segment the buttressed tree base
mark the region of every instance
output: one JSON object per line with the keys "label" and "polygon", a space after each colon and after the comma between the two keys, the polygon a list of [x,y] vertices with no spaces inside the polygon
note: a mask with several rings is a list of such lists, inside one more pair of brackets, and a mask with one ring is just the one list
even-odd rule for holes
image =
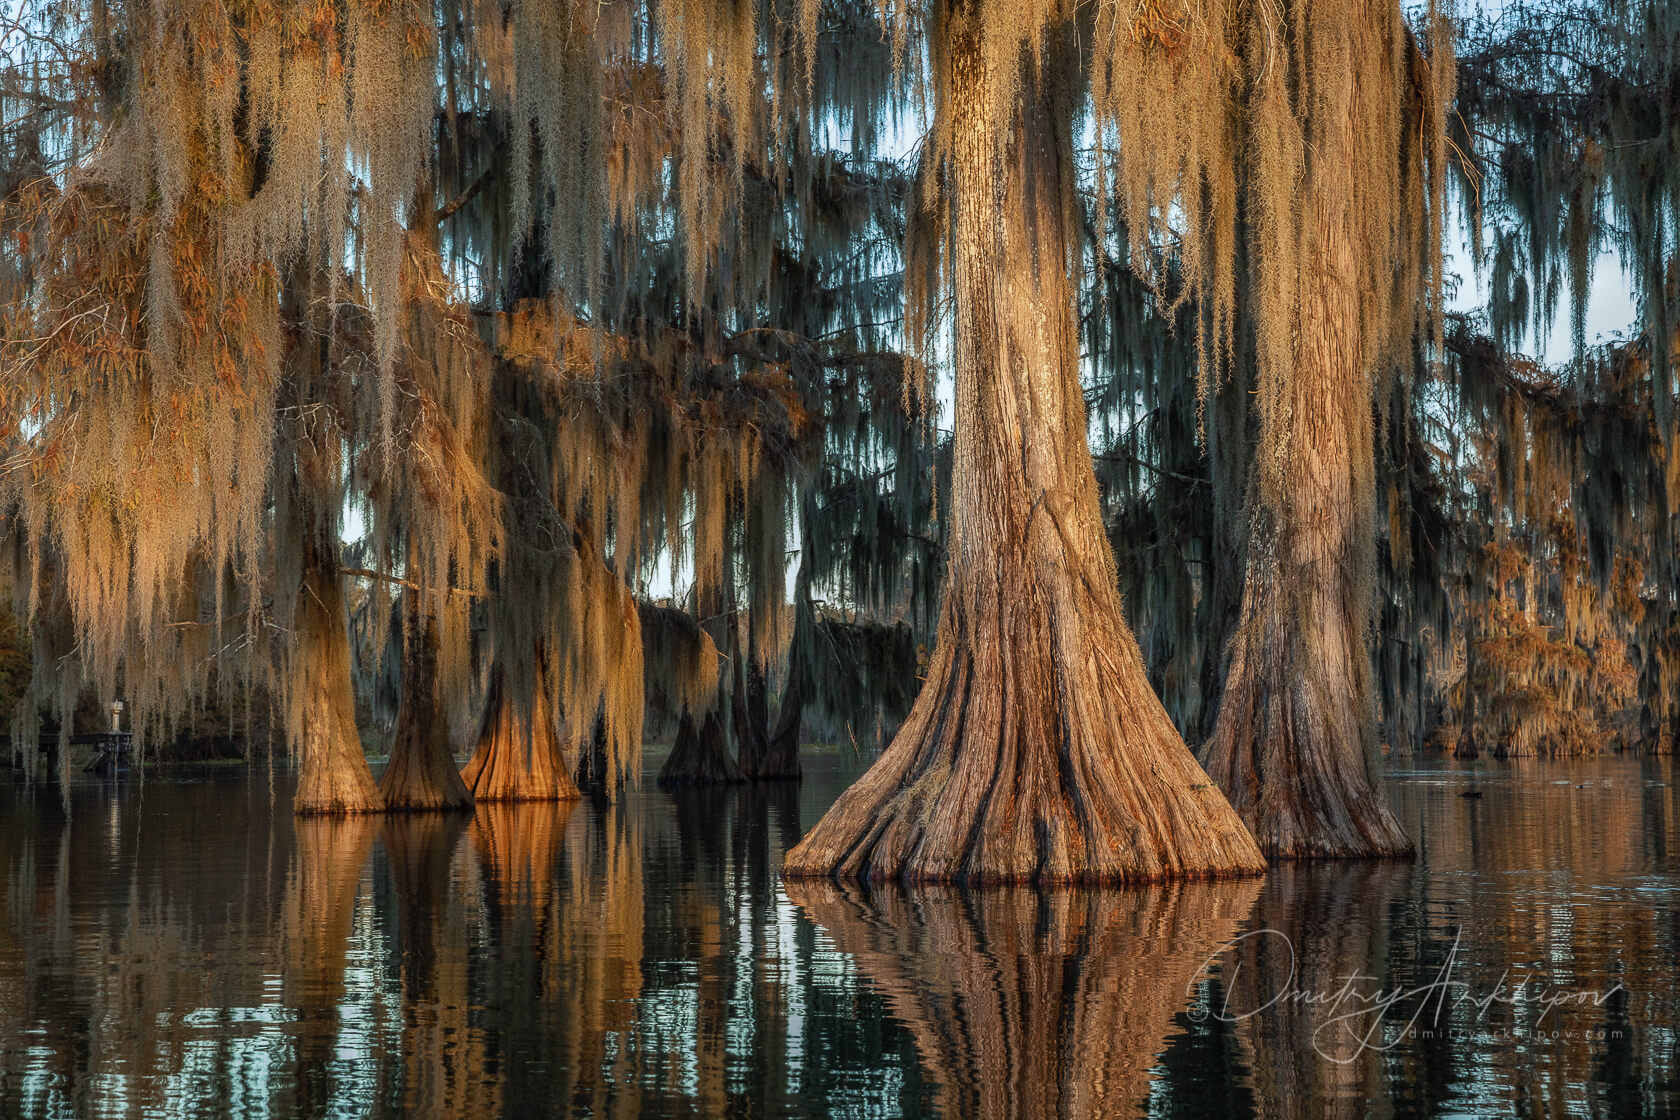
{"label": "buttressed tree base", "polygon": [[[956,381],[955,446],[946,583],[937,641],[925,683],[905,724],[880,760],[844,794],[785,860],[786,875],[958,882],[1103,883],[1256,874],[1265,864],[1243,823],[1185,746],[1151,688],[1122,614],[1110,549],[1100,520],[1079,375],[1071,267],[1072,90],[1059,80],[1075,49],[1070,23],[1048,27],[1041,61],[1007,31],[989,26],[979,4],[942,7],[930,41],[940,99],[934,136],[948,176]],[[1012,36],[1001,51],[987,34]]]}

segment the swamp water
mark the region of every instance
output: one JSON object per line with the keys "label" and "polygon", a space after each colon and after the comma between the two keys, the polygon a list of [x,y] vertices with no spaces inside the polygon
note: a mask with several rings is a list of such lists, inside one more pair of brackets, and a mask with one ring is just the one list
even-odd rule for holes
{"label": "swamp water", "polygon": [[616,803],[479,807],[476,815],[294,820],[287,774],[207,770],[73,784],[67,817],[57,788],[0,782],[0,1117],[483,1115],[1196,1116],[1665,1116],[1680,1113],[1680,800],[1672,760],[1395,765],[1388,793],[1420,851],[1417,862],[1282,867],[1260,880],[1092,892],[851,890],[779,880],[780,857],[856,773],[849,757],[813,755],[803,785],[668,793],[647,785]]}

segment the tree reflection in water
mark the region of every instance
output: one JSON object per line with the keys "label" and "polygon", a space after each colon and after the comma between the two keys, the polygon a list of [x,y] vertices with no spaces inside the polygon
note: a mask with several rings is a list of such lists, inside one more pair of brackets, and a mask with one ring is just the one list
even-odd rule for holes
{"label": "tree reflection in water", "polygon": [[[1420,766],[1391,780],[1388,798],[1419,845],[1419,861],[1275,867],[1264,880],[1100,892],[878,888],[869,892],[780,881],[780,859],[846,778],[808,766],[806,783],[717,791],[632,791],[619,801],[480,805],[476,814],[295,820],[287,779],[245,774],[73,785],[67,817],[56,788],[0,785],[0,1117],[543,1115],[1150,1116],[1673,1116],[1680,1108],[1675,1038],[1680,1006],[1680,795],[1671,760],[1484,766],[1474,779],[1482,798],[1458,798],[1472,777],[1460,764]],[[1420,991],[1450,966],[1452,980],[1478,996],[1522,980],[1558,992],[1615,992],[1587,1006],[1450,1002],[1436,1030],[1398,1033],[1419,1002],[1402,999],[1368,1048],[1331,1024],[1324,1005],[1271,996],[1339,990]]]}
{"label": "tree reflection in water", "polygon": [[942,1114],[993,1117],[1093,1117],[1138,1111],[1150,1093],[1152,1068],[1203,964],[1239,930],[1261,888],[1257,879],[1099,891],[992,889],[968,893],[952,888],[884,885],[866,889],[790,880],[786,890],[885,997],[892,1014],[910,1026]]}

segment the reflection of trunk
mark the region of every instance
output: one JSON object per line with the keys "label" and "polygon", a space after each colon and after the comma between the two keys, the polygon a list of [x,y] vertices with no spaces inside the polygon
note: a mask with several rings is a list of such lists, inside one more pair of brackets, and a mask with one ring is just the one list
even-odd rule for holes
{"label": "reflection of trunk", "polygon": [[404,1020],[401,1038],[403,1067],[401,1110],[408,1115],[453,1116],[498,1112],[483,1083],[482,1032],[474,1030],[468,1014],[473,1004],[467,969],[459,966],[471,953],[469,926],[453,872],[457,852],[469,819],[458,814],[407,814],[387,817],[380,830],[395,891]]}
{"label": "reflection of trunk", "polygon": [[[1285,400],[1262,413],[1256,471],[1270,471],[1265,448],[1289,448],[1284,479],[1251,483],[1251,520],[1240,622],[1231,644],[1228,674],[1215,729],[1202,758],[1269,857],[1292,858],[1405,855],[1413,849],[1375,785],[1376,753],[1370,659],[1366,644],[1374,563],[1374,499],[1371,395],[1358,321],[1359,271],[1348,199],[1324,197],[1306,204],[1318,207],[1303,249],[1300,330],[1295,343],[1295,368],[1286,373]],[[1344,71],[1335,77],[1348,87],[1343,119],[1324,129],[1329,150],[1317,158],[1340,167],[1354,152],[1353,75]]]}
{"label": "reflection of trunk", "polygon": [[[565,1031],[573,1017],[568,998],[589,998],[590,992],[574,992],[545,978],[555,963],[556,924],[565,920],[564,903],[558,900],[564,839],[575,803],[531,804],[485,802],[478,805],[472,824],[472,845],[476,852],[482,894],[476,894],[492,945],[497,945],[496,966],[481,972],[473,999],[498,1008],[495,1031],[485,1032],[485,1069],[502,1071],[502,1099],[493,1104],[478,1102],[443,1115],[537,1115],[552,1109],[555,1100],[569,1100],[573,1089],[555,1076],[575,1072],[554,1030]],[[549,1062],[550,1078],[520,1077],[521,1053],[543,1053]]]}
{"label": "reflection of trunk", "polygon": [[518,913],[522,919],[540,921],[552,898],[563,836],[573,812],[573,805],[555,806],[480,806],[474,816],[473,835],[481,873],[500,921]]}
{"label": "reflection of trunk", "polygon": [[[1113,881],[1258,872],[1264,863],[1242,823],[1190,755],[1146,679],[1138,648],[1124,621],[1087,441],[1070,270],[1073,111],[1063,84],[1024,67],[1009,135],[998,141],[993,115],[1009,76],[994,72],[975,3],[948,14],[943,47],[949,71],[943,102],[953,207],[956,407],[948,564],[937,643],[924,686],[893,744],[788,857],[787,874],[948,881]],[[1043,73],[1073,66],[1077,45],[1069,25],[1050,32],[1044,47]]]}
{"label": "reflection of trunk", "polygon": [[403,811],[469,810],[474,800],[462,780],[449,743],[449,720],[440,696],[438,673],[439,634],[436,613],[418,603],[419,594],[411,590],[405,594],[405,626],[401,700],[390,756],[380,787],[388,810]]}
{"label": "reflection of trunk", "polygon": [[[1371,1102],[1385,1099],[1385,1049],[1393,1037],[1383,1031],[1372,997],[1395,992],[1397,981],[1386,975],[1388,908],[1403,890],[1411,869],[1396,863],[1358,863],[1313,867],[1281,866],[1268,875],[1247,934],[1219,959],[1226,995],[1214,1013],[1233,1023],[1249,1069],[1260,1116],[1299,1114],[1330,1118],[1368,1116]],[[1395,1004],[1389,1026],[1400,1027],[1416,1002]],[[1440,992],[1445,1007],[1451,1008],[1454,992]],[[1432,1008],[1418,1022],[1423,1028],[1432,1024]],[[1445,1031],[1450,1018],[1443,1016],[1438,1025]]]}
{"label": "reflection of trunk", "polygon": [[545,655],[539,650],[533,661],[535,671],[527,702],[522,703],[505,679],[505,664],[500,660],[494,665],[476,751],[462,772],[463,781],[477,801],[546,801],[572,799],[580,796],[565,762],[543,669]]}
{"label": "reflection of trunk", "polygon": [[345,994],[348,956],[357,899],[376,833],[373,819],[363,816],[295,820],[295,857],[286,886],[283,923],[284,959],[282,999],[286,1007],[297,1009],[297,1020],[287,1030],[297,1045],[297,1115],[314,1115],[326,1112],[336,1089],[332,1067],[339,1052],[339,1005]]}
{"label": "reflection of trunk", "polygon": [[[599,812],[575,811],[574,803],[479,805],[472,833],[483,881],[483,910],[498,966],[483,972],[485,1004],[500,1008],[485,1067],[507,1071],[498,1113],[513,1116],[553,1114],[637,1115],[642,1055],[635,1044],[642,975],[643,888],[640,839],[629,832],[638,818],[620,802],[602,802]],[[544,1076],[518,1076],[540,1060]]]}
{"label": "reflection of trunk", "polygon": [[411,1003],[432,1004],[437,980],[439,929],[450,903],[451,866],[455,850],[466,828],[466,819],[458,816],[402,815],[385,818],[379,833],[387,853],[390,876],[396,892],[404,998]]}
{"label": "reflection of trunk", "polygon": [[1150,1071],[1202,967],[1248,916],[1261,884],[1251,881],[1158,885],[1135,891],[1053,892],[999,890],[970,894],[946,888],[881,887],[865,896],[835,885],[789,881],[788,894],[824,930],[886,1001],[892,1015],[910,1028],[941,1115],[989,1117],[1108,1116],[1139,1112],[1151,1088]]}
{"label": "reflection of trunk", "polygon": [[332,551],[305,537],[303,575],[294,617],[295,645],[291,651],[292,735],[299,758],[299,781],[294,800],[295,813],[306,814],[378,812],[384,802],[369,770],[355,722],[346,608]]}

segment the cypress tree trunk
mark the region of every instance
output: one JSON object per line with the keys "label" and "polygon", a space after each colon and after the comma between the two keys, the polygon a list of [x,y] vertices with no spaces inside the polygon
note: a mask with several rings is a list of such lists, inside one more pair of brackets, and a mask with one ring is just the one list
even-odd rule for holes
{"label": "cypress tree trunk", "polygon": [[449,743],[449,721],[441,701],[438,685],[439,638],[435,613],[419,603],[420,594],[412,589],[405,594],[405,626],[401,699],[389,762],[379,784],[388,811],[471,810],[474,800],[462,779]]}
{"label": "cypress tree trunk", "polygon": [[953,208],[956,406],[951,529],[938,639],[924,686],[892,745],[786,858],[786,875],[969,882],[1109,882],[1257,873],[1264,862],[1238,817],[1195,762],[1148,684],[1137,645],[1124,622],[1112,556],[1101,523],[1079,374],[1069,233],[1072,227],[1071,93],[1059,70],[1075,64],[1072,28],[1062,28],[1045,47],[1041,71],[1027,68],[1002,141],[993,116],[1003,75],[991,73],[975,7],[945,14],[947,153]]}
{"label": "cypress tree trunk", "polygon": [[334,513],[343,497],[336,441],[322,432],[311,430],[306,419],[324,404],[328,386],[327,339],[311,320],[311,276],[300,266],[292,267],[283,286],[282,318],[288,329],[287,373],[280,402],[300,418],[281,427],[282,441],[276,456],[283,472],[275,487],[276,536],[297,541],[297,584],[291,613],[292,643],[286,654],[288,736],[298,758],[299,780],[293,810],[300,815],[380,812],[384,803],[366,760],[356,723],[346,603],[339,570],[339,525]]}
{"label": "cypress tree trunk", "polygon": [[379,812],[385,805],[368,766],[355,721],[346,607],[332,550],[309,538],[304,545],[303,572],[295,615],[295,672],[291,687],[299,691],[292,706],[299,722],[293,736],[299,752],[299,782],[294,798],[294,811],[301,815]]}
{"label": "cypress tree trunk", "polygon": [[802,778],[802,768],[799,757],[799,746],[802,723],[803,693],[797,676],[790,672],[788,684],[784,692],[776,726],[770,737],[762,771],[756,776],[761,780],[777,779],[798,781]]}
{"label": "cypress tree trunk", "polygon": [[[684,708],[672,750],[661,768],[657,781],[659,786],[677,786],[739,783],[744,780],[736,759],[731,754],[728,731],[721,715],[724,691],[720,686],[717,700],[708,711],[696,714]],[[724,648],[718,640],[718,623],[727,613],[728,623],[733,630],[738,628],[733,610],[726,612],[721,594],[713,591],[698,603],[702,617],[712,620],[698,627],[713,639],[714,650]],[[732,637],[728,647],[738,654],[737,643]],[[715,667],[709,667],[705,671],[722,673]]]}
{"label": "cypress tree trunk", "polygon": [[768,752],[768,720],[763,673],[757,657],[756,645],[749,639],[748,648],[744,657],[739,642],[739,623],[731,627],[731,723],[737,750],[737,759],[742,778],[749,781],[758,778]]}
{"label": "cypress tree trunk", "polygon": [[727,738],[719,712],[715,706],[702,716],[696,717],[685,709],[681,717],[672,750],[660,772],[656,783],[662,787],[735,784],[744,780],[735,761],[730,755]]}
{"label": "cypress tree trunk", "polygon": [[[747,658],[738,658],[734,677],[737,696],[734,709],[735,725],[742,777],[750,781],[799,779],[801,774],[797,753],[798,716],[797,709],[798,697],[797,686],[790,683],[787,694],[796,704],[791,731],[793,739],[791,745],[784,734],[788,729],[779,725],[774,738],[769,728],[767,685],[765,674],[754,643],[750,641]],[[790,714],[784,702],[783,720]]]}
{"label": "cypress tree trunk", "polygon": [[[1282,485],[1250,484],[1250,528],[1239,626],[1231,641],[1227,679],[1213,735],[1202,758],[1270,858],[1401,857],[1413,848],[1376,786],[1377,754],[1369,651],[1366,647],[1375,564],[1372,398],[1361,335],[1354,220],[1348,200],[1317,189],[1306,206],[1315,207],[1301,255],[1299,327],[1295,342],[1295,367],[1286,381],[1287,400],[1262,413],[1259,447],[1287,451]],[[1354,158],[1352,75],[1342,74],[1347,109],[1325,133],[1323,164]],[[1269,468],[1258,455],[1252,479]],[[1286,436],[1268,428],[1288,424]]]}
{"label": "cypress tree trunk", "polygon": [[494,665],[476,750],[460,776],[476,801],[549,801],[574,799],[581,795],[567,767],[543,673],[544,655],[539,649],[534,659],[535,679],[531,684],[529,705],[521,704],[507,684],[504,663],[500,660]]}
{"label": "cypress tree trunk", "polygon": [[1476,632],[1473,624],[1467,630],[1465,642],[1465,668],[1463,688],[1463,699],[1459,715],[1460,732],[1453,756],[1460,759],[1476,759],[1481,755],[1474,731],[1476,716],[1475,690],[1474,685],[1476,669]]}

